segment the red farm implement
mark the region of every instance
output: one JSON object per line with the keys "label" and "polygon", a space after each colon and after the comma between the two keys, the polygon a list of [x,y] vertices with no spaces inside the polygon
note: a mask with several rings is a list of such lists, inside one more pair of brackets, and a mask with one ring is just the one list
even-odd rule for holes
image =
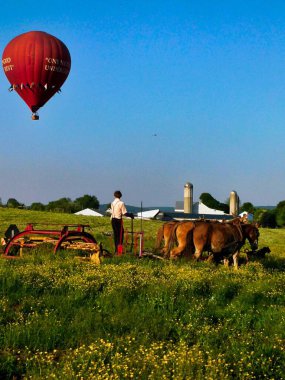
{"label": "red farm implement", "polygon": [[23,248],[33,248],[43,243],[54,245],[53,252],[55,253],[62,249],[77,249],[91,251],[95,251],[100,249],[102,255],[103,255],[109,252],[102,249],[102,246],[98,244],[95,238],[92,234],[85,231],[85,229],[89,227],[89,225],[77,224],[54,225],[50,224],[41,224],[41,226],[58,226],[58,229],[52,228],[36,229],[34,223],[29,223],[23,231],[19,231],[16,225],[12,225],[6,230],[5,237],[2,241],[4,252],[3,256],[6,258],[17,258],[22,256]]}

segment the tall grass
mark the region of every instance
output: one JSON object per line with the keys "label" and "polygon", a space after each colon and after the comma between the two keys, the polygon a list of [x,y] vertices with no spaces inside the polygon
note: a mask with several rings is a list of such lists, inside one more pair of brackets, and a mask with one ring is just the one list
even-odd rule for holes
{"label": "tall grass", "polygon": [[[269,245],[272,252],[264,259],[254,261],[247,265],[242,265],[238,271],[207,263],[158,261],[139,258],[131,254],[104,260],[100,267],[78,261],[71,252],[62,252],[56,255],[44,246],[34,251],[26,252],[21,260],[0,260],[0,378],[7,379],[182,379],[284,379],[285,367],[284,267],[285,255],[284,239],[285,230],[261,230],[260,246]],[[6,209],[1,215],[3,232],[10,222],[21,225],[33,219],[41,223],[45,219],[52,223],[74,223],[76,217],[41,213],[15,212],[12,217]],[[99,237],[110,228],[109,220],[95,217],[90,223],[95,235]],[[143,222],[147,243],[151,248],[159,222]]]}

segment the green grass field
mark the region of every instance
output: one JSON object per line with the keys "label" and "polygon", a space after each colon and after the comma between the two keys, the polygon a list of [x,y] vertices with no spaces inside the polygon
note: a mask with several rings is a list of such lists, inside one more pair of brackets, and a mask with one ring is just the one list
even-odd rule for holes
{"label": "green grass field", "polygon": [[[285,379],[285,243],[285,230],[260,229],[260,247],[269,246],[272,252],[266,257],[241,266],[238,271],[209,263],[179,260],[175,262],[140,259],[131,253],[105,260],[98,266],[78,261],[70,250],[54,255],[48,247],[44,246],[25,252],[23,258],[18,260],[0,259],[1,296],[0,301],[0,379],[215,379]],[[106,218],[97,218],[19,210],[0,209],[0,237],[12,222],[22,230],[28,222],[53,224],[78,223],[90,224],[92,233],[108,249],[113,250],[112,239],[104,234],[111,231],[110,220]],[[143,221],[147,249],[153,247],[157,230],[162,222]],[[140,231],[140,221],[135,221],[135,230]],[[125,227],[130,229],[130,221],[126,220]]]}

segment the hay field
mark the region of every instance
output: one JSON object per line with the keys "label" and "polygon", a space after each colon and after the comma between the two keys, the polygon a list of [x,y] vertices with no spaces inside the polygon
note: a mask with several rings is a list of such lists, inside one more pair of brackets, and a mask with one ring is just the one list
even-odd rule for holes
{"label": "hay field", "polygon": [[[261,229],[260,246],[270,246],[272,253],[265,258],[240,267],[238,271],[204,262],[199,263],[183,261],[174,262],[140,259],[130,254],[105,260],[98,266],[76,260],[70,251],[55,255],[45,246],[26,252],[21,260],[0,260],[1,297],[0,302],[0,378],[9,379],[198,379],[283,379],[285,372],[285,299],[284,291],[285,277],[285,230],[273,230]],[[112,249],[110,237],[103,233],[111,231],[109,218],[90,218],[68,215],[4,209],[0,209],[0,236],[12,222],[22,229],[27,222],[48,223],[89,223],[93,234],[107,249]],[[160,222],[145,222],[143,224],[147,247],[152,247]],[[140,221],[135,221],[135,229],[140,230]]]}

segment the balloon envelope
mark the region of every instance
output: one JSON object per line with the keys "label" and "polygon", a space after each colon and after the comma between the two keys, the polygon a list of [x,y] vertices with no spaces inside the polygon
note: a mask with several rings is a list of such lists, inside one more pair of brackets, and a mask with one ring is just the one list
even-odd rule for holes
{"label": "balloon envelope", "polygon": [[16,91],[22,98],[34,113],[41,107],[58,91],[65,81],[70,71],[71,65],[71,58],[68,49],[62,41],[47,33],[39,31],[32,31],[20,35],[11,40],[5,48],[2,57],[2,63],[4,71],[11,85],[10,89]]}

